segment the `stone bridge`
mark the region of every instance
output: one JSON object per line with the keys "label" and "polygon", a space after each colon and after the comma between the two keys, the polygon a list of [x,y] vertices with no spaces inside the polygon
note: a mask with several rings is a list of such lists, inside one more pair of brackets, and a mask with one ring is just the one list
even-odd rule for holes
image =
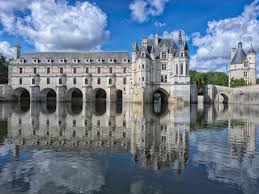
{"label": "stone bridge", "polygon": [[254,85],[241,87],[233,88],[223,86],[213,85],[208,85],[205,87],[204,98],[204,103],[206,104],[221,103],[229,104],[227,103],[240,104],[259,104],[259,85]]}

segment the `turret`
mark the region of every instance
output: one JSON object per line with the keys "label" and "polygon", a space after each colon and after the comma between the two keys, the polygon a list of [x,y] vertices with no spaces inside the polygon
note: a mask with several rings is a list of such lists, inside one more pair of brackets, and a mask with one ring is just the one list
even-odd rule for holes
{"label": "turret", "polygon": [[249,63],[256,64],[256,52],[253,47],[251,43],[251,48],[249,50],[247,54]]}
{"label": "turret", "polygon": [[13,58],[16,59],[20,57],[21,51],[21,46],[18,44],[16,44],[14,50],[14,54]]}
{"label": "turret", "polygon": [[155,36],[155,46],[158,46],[159,44],[159,37],[157,33]]}
{"label": "turret", "polygon": [[142,41],[142,49],[144,49],[142,50],[147,49],[147,38],[143,38]]}

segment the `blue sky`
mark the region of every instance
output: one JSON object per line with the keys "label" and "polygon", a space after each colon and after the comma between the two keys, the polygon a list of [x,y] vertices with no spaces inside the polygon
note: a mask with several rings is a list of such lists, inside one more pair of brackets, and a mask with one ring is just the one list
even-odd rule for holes
{"label": "blue sky", "polygon": [[[17,41],[21,44],[24,52],[31,51],[63,51],[78,50],[82,51],[87,50],[126,50],[131,52],[131,46],[134,41],[140,41],[143,36],[149,36],[156,33],[163,37],[170,37],[175,38],[177,31],[181,29],[187,34],[189,45],[191,49],[191,68],[204,71],[225,71],[228,63],[230,54],[229,49],[237,45],[238,40],[243,40],[245,49],[249,49],[251,42],[257,50],[259,43],[259,26],[258,22],[259,6],[257,0],[163,0],[90,0],[86,1],[64,0],[46,0],[42,1],[36,0],[12,0],[12,2],[7,2],[4,0],[0,0],[0,47],[0,51],[6,55],[10,55],[13,46]],[[144,8],[140,6],[144,4]]]}

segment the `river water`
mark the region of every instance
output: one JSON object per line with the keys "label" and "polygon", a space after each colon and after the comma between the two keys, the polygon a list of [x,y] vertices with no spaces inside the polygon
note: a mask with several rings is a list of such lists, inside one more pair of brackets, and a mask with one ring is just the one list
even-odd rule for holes
{"label": "river water", "polygon": [[156,194],[165,193],[188,194],[231,194],[237,193],[254,194],[259,193],[259,153],[258,148],[259,134],[257,129],[259,124],[259,106],[224,105],[220,104],[212,106],[194,105],[190,106],[178,105],[167,105],[115,104],[108,104],[101,102],[95,104],[65,103],[23,103],[13,104],[0,104],[0,193],[42,193],[46,194],[61,193],[101,193],[120,194],[127,193],[131,194],[152,193]]}

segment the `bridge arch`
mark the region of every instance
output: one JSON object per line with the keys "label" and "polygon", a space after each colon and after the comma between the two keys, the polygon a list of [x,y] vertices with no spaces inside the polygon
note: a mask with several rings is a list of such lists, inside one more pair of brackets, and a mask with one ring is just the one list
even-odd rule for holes
{"label": "bridge arch", "polygon": [[82,102],[83,98],[83,94],[81,90],[78,88],[73,87],[75,88],[70,88],[67,92],[67,101],[77,101]]}
{"label": "bridge arch", "polygon": [[161,88],[157,88],[157,89],[153,91],[152,98],[152,102],[155,103],[160,102],[158,103],[164,104],[168,104],[169,94],[165,89]]}
{"label": "bridge arch", "polygon": [[47,101],[51,102],[49,101],[55,102],[57,98],[57,95],[55,90],[51,88],[45,88],[41,90],[40,93],[41,97],[41,101]]}
{"label": "bridge arch", "polygon": [[18,88],[17,88],[14,90],[13,90],[12,94],[15,100],[20,101],[29,101],[30,99],[30,93],[26,88],[20,87]]}
{"label": "bridge arch", "polygon": [[218,97],[217,102],[219,103],[228,104],[229,102],[229,96],[227,94],[223,93],[219,93],[217,97]]}
{"label": "bridge arch", "polygon": [[107,99],[107,94],[105,90],[101,88],[97,88],[94,90],[94,94],[95,100],[99,100],[103,101]]}

